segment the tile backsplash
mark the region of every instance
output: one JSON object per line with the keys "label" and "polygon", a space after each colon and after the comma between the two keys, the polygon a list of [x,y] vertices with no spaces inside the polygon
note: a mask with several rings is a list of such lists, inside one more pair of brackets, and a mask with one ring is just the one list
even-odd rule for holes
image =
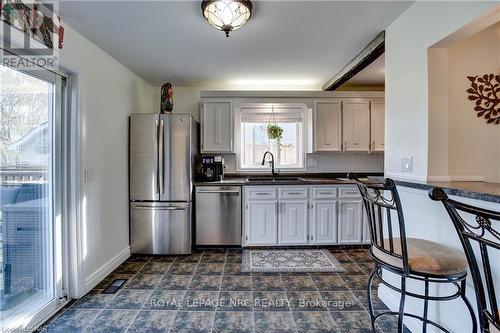
{"label": "tile backsplash", "polygon": [[[307,173],[323,173],[346,172],[350,171],[359,172],[384,172],[384,154],[379,152],[375,153],[355,152],[319,152],[307,154]],[[225,164],[225,173],[236,173],[236,154],[224,154]]]}

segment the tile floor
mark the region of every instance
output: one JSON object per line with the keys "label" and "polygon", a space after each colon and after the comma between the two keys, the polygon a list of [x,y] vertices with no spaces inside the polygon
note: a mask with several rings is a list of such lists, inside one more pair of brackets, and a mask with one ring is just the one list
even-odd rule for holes
{"label": "tile floor", "polygon": [[[347,270],[343,273],[245,273],[240,270],[241,250],[214,250],[200,251],[188,256],[179,257],[169,256],[135,256],[131,257],[84,297],[74,302],[43,327],[49,332],[203,332],[329,332],[350,333],[371,332],[365,287],[372,263],[366,249],[330,250]],[[129,281],[118,293],[111,295],[101,294],[102,289],[116,278],[125,278]],[[377,324],[377,331],[387,333],[396,331],[395,318],[386,317]],[[375,308],[379,311],[388,309],[381,302],[376,300]]]}

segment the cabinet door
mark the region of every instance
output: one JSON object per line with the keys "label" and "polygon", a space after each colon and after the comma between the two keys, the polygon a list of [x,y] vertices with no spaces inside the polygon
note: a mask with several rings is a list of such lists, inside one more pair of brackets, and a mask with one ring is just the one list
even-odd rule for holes
{"label": "cabinet door", "polygon": [[338,215],[339,222],[339,244],[354,244],[362,242],[362,200],[339,200],[339,217]]}
{"label": "cabinet door", "polygon": [[307,244],[308,226],[308,201],[304,200],[305,201],[279,201],[279,208],[280,212],[279,217],[279,223],[278,227],[279,233],[279,244]]}
{"label": "cabinet door", "polygon": [[371,101],[371,113],[370,122],[371,132],[370,130],[371,136],[371,144],[370,151],[384,151],[384,127],[385,105],[385,101]]}
{"label": "cabinet door", "polygon": [[314,141],[314,151],[341,151],[341,118],[341,100],[337,101],[319,101],[315,102],[314,121],[314,129],[313,133]]}
{"label": "cabinet door", "polygon": [[202,133],[202,152],[232,152],[233,148],[233,136],[232,105],[231,101],[205,101],[203,104],[201,121]]}
{"label": "cabinet door", "polygon": [[311,227],[311,238],[310,242],[316,244],[337,244],[337,200],[326,200],[324,201],[312,201],[312,215],[310,223]]}
{"label": "cabinet door", "polygon": [[369,121],[369,105],[368,101],[347,101],[343,103],[343,110],[342,114],[343,120],[343,151],[369,151],[370,130]]}
{"label": "cabinet door", "polygon": [[248,202],[246,206],[246,212],[245,221],[247,237],[246,241],[246,245],[256,245],[277,244],[277,201],[269,201],[267,202]]}

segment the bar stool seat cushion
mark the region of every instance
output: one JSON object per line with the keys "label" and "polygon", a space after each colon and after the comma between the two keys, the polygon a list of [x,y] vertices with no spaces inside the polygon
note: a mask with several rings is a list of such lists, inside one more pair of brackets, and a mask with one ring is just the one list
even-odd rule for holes
{"label": "bar stool seat cushion", "polygon": [[[411,272],[421,275],[430,275],[438,277],[443,277],[458,276],[466,274],[468,265],[465,257],[462,253],[451,248],[432,241],[416,238],[407,238],[408,258],[409,268]],[[394,256],[388,254],[380,250],[376,247],[372,245],[372,253],[379,261],[384,262],[392,266],[403,269],[403,260]],[[394,253],[401,255],[401,243],[400,238],[394,237],[393,239]],[[384,239],[384,249],[389,250],[389,239]]]}

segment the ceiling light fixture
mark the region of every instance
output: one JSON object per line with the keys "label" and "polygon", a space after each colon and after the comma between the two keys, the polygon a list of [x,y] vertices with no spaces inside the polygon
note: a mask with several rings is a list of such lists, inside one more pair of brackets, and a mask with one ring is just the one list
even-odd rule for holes
{"label": "ceiling light fixture", "polygon": [[248,21],[252,13],[252,4],[250,0],[202,0],[201,7],[204,18],[208,21],[208,23],[217,29],[225,32],[227,38],[229,36],[229,32],[239,29]]}

